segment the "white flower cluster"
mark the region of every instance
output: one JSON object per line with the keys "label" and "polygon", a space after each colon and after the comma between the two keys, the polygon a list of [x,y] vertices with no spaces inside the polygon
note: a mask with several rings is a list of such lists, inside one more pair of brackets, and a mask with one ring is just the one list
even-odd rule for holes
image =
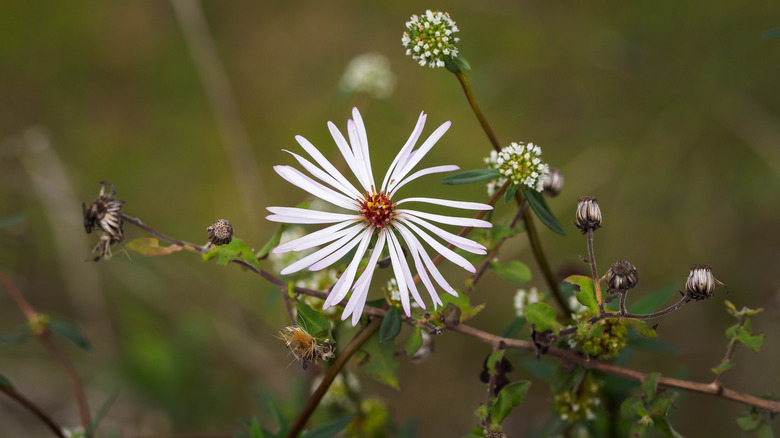
{"label": "white flower cluster", "polygon": [[514,297],[514,305],[516,312],[516,316],[520,317],[524,316],[523,311],[524,307],[527,305],[540,302],[540,295],[536,287],[532,287],[528,292],[524,289],[518,289]]}
{"label": "white flower cluster", "polygon": [[350,93],[363,92],[375,98],[380,99],[386,98],[390,96],[394,90],[396,79],[390,68],[390,62],[387,57],[379,53],[371,52],[357,56],[350,61],[340,81],[339,88],[346,93]]}
{"label": "white flower cluster", "polygon": [[509,179],[516,185],[524,185],[539,192],[543,190],[544,179],[549,172],[549,165],[543,162],[540,157],[542,152],[540,147],[530,143],[529,144],[512,142],[509,146],[503,148],[500,152],[492,151],[490,156],[484,159],[489,168],[498,169],[502,177],[488,183],[488,192],[491,197],[497,188],[501,186]]}
{"label": "white flower cluster", "polygon": [[406,25],[408,32],[403,32],[402,43],[406,49],[406,54],[411,56],[422,66],[427,65],[432,68],[445,66],[444,59],[457,57],[458,51],[454,44],[459,42],[459,38],[452,35],[459,31],[454,21],[450,18],[449,14],[436,11],[426,10],[425,14],[421,16],[413,15]]}

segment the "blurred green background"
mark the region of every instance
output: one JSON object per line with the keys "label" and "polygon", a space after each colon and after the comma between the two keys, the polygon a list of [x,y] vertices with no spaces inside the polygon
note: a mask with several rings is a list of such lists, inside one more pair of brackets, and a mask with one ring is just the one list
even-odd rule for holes
{"label": "blurred green background", "polygon": [[[236,417],[250,417],[260,408],[252,395],[261,387],[280,398],[311,379],[317,370],[301,371],[274,335],[287,319],[278,291],[254,275],[202,261],[188,252],[153,259],[115,249],[113,260],[83,264],[96,237],[84,234],[79,203],[95,199],[102,179],[114,184],[127,212],[168,235],[205,244],[205,228],[216,218],[230,219],[238,237],[258,249],[275,229],[263,218],[266,205],[295,205],[306,196],[273,173],[272,165],[294,163],[283,148],[299,151],[294,135],[304,135],[329,156],[336,151],[325,124],[330,119],[344,130],[352,106],[358,105],[366,123],[377,175],[406,140],[421,110],[430,114],[425,136],[447,119],[454,125],[423,163],[477,168],[491,149],[452,74],[417,66],[399,44],[406,19],[429,8],[449,11],[461,30],[459,47],[474,69],[468,74],[478,101],[502,142],[523,141],[542,145],[545,159],[564,173],[567,186],[550,204],[570,235],[564,237],[540,230],[547,254],[556,269],[584,268],[577,257],[585,252],[584,240],[571,224],[577,199],[586,194],[599,198],[605,225],[597,234],[596,255],[602,272],[616,259],[629,259],[639,270],[640,284],[629,294],[638,298],[670,284],[681,288],[691,264],[706,262],[731,293],[719,289],[714,299],[692,305],[661,320],[658,332],[679,354],[635,354],[630,367],[706,382],[725,351],[724,329],[731,324],[721,301],[767,309],[753,321],[755,331],[768,333],[760,355],[741,349],[724,381],[728,387],[755,394],[778,389],[780,269],[780,40],[761,39],[762,32],[780,25],[778,2],[683,2],[575,3],[494,1],[385,2],[331,1],[206,2],[201,6],[234,95],[251,154],[238,154],[244,170],[237,172],[171,2],[157,1],[51,3],[10,0],[0,3],[0,186],[0,264],[40,312],[76,322],[94,343],[90,354],[69,347],[94,410],[117,388],[122,391],[103,428],[127,437],[201,433],[228,434],[237,429]],[[397,423],[417,422],[418,436],[460,436],[470,430],[486,391],[477,378],[488,347],[456,334],[438,337],[436,355],[419,365],[402,359],[400,392],[360,378],[365,392],[385,398]],[[64,425],[75,426],[79,418],[64,378],[39,344],[0,348],[0,371]],[[703,395],[686,394],[677,401],[671,422],[686,436],[735,436],[740,405]],[[393,96],[380,100],[339,94],[338,83],[349,60],[372,50],[388,57],[397,80]],[[474,296],[488,307],[472,324],[499,333],[512,316],[513,288],[489,272]],[[512,437],[546,422],[551,399],[544,383],[536,381],[526,402],[506,423]],[[0,397],[1,436],[48,436],[45,429],[6,397]],[[434,175],[407,189],[426,188],[431,196],[486,200],[483,186],[444,187]],[[0,331],[8,333],[24,319],[5,294],[0,295]],[[505,247],[500,259],[532,261],[524,235]],[[139,229],[125,225],[126,240],[146,236]],[[502,205],[495,216],[504,221],[514,213]],[[512,353],[515,364],[532,359],[528,353]],[[517,365],[512,379],[532,378]],[[447,268],[453,281],[464,277],[462,271]],[[545,287],[539,274],[529,286]],[[291,416],[303,405],[286,405]]]}

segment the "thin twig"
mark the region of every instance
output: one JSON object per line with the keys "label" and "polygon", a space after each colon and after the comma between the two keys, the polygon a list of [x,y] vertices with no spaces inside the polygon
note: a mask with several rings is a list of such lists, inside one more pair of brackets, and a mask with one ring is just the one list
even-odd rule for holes
{"label": "thin twig", "polygon": [[589,265],[590,265],[596,300],[599,307],[600,313],[603,317],[605,313],[603,300],[601,292],[594,253],[593,244],[594,228],[588,228],[587,237],[588,261]]}
{"label": "thin twig", "polygon": [[50,429],[54,434],[56,436],[60,438],[66,438],[63,431],[63,428],[59,425],[36,405],[13,388],[0,384],[0,390],[12,399],[24,407],[34,415]]}

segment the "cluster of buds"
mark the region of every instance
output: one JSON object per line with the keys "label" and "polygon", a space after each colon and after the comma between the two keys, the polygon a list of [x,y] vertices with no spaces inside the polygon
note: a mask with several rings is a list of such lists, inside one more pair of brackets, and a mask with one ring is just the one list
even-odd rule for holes
{"label": "cluster of buds", "polygon": [[[496,188],[501,186],[509,179],[513,185],[523,185],[539,192],[544,191],[546,179],[550,171],[549,165],[543,162],[540,157],[542,152],[540,147],[531,143],[514,142],[500,151],[491,151],[490,156],[484,159],[488,167],[497,170],[501,176],[497,181],[491,181],[488,185],[488,193],[492,196]],[[550,181],[551,190],[560,190],[563,181],[561,177]]]}
{"label": "cluster of buds", "polygon": [[406,49],[406,54],[411,56],[422,66],[427,65],[432,68],[445,66],[445,61],[455,58],[458,54],[458,49],[454,44],[459,42],[459,38],[453,35],[459,30],[455,23],[446,12],[442,12],[426,10],[425,14],[418,16],[414,14],[406,24],[407,31],[402,35],[402,43]]}
{"label": "cluster of buds", "polygon": [[559,393],[554,396],[553,403],[553,407],[561,419],[568,424],[573,424],[586,420],[590,421],[598,418],[595,412],[601,404],[601,386],[603,383],[599,382],[589,375],[584,378],[579,386]]}
{"label": "cluster of buds", "polygon": [[98,256],[93,260],[97,261],[103,258],[110,258],[111,254],[110,249],[110,245],[123,241],[122,216],[122,209],[125,201],[115,199],[116,192],[114,186],[110,185],[111,191],[106,194],[106,181],[101,181],[101,187],[98,198],[88,207],[83,202],[82,206],[84,221],[84,225],[86,233],[91,233],[94,231],[101,231],[102,233],[98,242],[92,251],[98,253]]}

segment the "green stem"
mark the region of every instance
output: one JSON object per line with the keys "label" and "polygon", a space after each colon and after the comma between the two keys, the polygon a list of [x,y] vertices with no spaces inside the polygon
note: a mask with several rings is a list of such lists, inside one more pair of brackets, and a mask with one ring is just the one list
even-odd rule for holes
{"label": "green stem", "polygon": [[[530,211],[526,210],[523,217],[529,240],[534,256],[557,303],[566,314],[570,316],[571,312],[563,298],[558,284],[543,251],[537,231],[534,225]],[[502,147],[489,123],[480,109],[477,103],[467,78],[463,72],[455,74],[465,94],[469,104],[493,147],[497,151],[501,151]],[[518,205],[522,205],[524,200],[519,190],[516,192],[516,198]]]}
{"label": "green stem", "polygon": [[298,418],[290,431],[286,436],[288,438],[294,438],[298,436],[338,374],[339,374],[349,360],[370,337],[380,328],[383,318],[373,318],[369,324],[362,328],[352,340],[347,344],[328,370],[320,384],[310,398],[302,413]]}

